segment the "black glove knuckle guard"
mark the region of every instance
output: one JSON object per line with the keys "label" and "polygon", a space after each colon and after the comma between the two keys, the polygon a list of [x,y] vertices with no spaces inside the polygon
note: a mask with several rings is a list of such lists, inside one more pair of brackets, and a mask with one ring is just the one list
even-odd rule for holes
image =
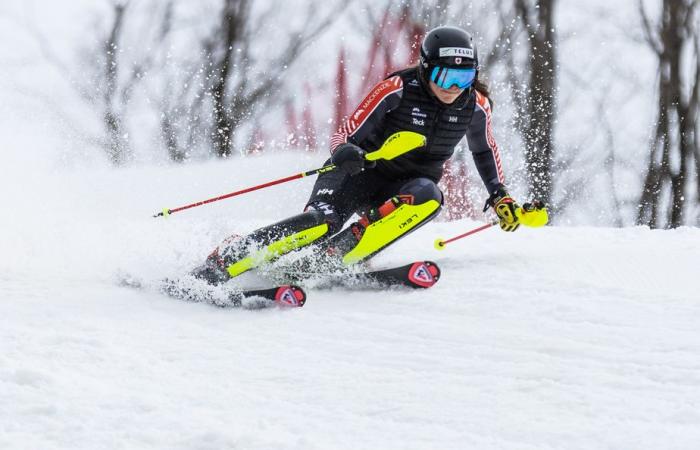
{"label": "black glove knuckle guard", "polygon": [[346,143],[339,146],[331,157],[331,161],[342,170],[343,170],[352,175],[359,173],[365,166],[365,151],[356,145],[350,143]]}
{"label": "black glove knuckle guard", "polygon": [[499,226],[505,231],[512,232],[518,229],[520,225],[520,221],[516,213],[516,211],[519,206],[515,201],[508,193],[505,187],[502,185],[492,192],[485,205],[484,212],[490,207],[492,207],[499,219]]}

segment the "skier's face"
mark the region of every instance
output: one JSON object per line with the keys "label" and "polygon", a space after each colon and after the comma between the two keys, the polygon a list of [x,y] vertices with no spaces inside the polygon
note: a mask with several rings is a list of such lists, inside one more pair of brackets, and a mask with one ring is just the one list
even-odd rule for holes
{"label": "skier's face", "polygon": [[429,84],[430,88],[433,93],[442,103],[446,104],[450,104],[454,102],[464,91],[464,89],[460,89],[454,84],[448,89],[441,88],[432,81]]}

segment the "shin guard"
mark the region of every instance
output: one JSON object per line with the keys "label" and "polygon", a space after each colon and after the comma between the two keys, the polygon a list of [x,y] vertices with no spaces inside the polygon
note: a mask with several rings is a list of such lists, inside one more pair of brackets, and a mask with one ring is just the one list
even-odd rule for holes
{"label": "shin guard", "polygon": [[[204,266],[206,272],[200,270],[205,278],[218,282],[234,277],[273,260],[285,254],[308,245],[317,241],[328,234],[329,227],[325,221],[323,213],[312,210],[260,229],[254,231],[247,236],[232,240],[227,240],[209,256]],[[208,273],[215,269],[218,277],[213,277]]]}
{"label": "shin guard", "polygon": [[366,260],[391,244],[429,221],[437,215],[441,207],[440,203],[436,200],[430,200],[418,205],[403,203],[400,198],[394,197],[376,209],[371,210],[358,221],[342,232],[332,238],[329,242],[331,251],[338,257],[342,257],[342,263],[347,266]]}

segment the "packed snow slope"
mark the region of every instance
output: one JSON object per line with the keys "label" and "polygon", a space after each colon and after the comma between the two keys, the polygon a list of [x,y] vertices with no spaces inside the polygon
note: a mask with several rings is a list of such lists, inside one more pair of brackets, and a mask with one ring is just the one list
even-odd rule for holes
{"label": "packed snow slope", "polygon": [[121,170],[56,165],[26,152],[22,158],[5,162],[0,184],[4,196],[0,239],[0,449],[526,449],[697,449],[700,442],[700,299],[698,292],[700,229],[654,231],[644,228],[549,227],[505,233],[493,228],[453,244],[440,253],[432,248],[436,237],[448,238],[480,224],[474,221],[429,224],[376,258],[376,268],[430,258],[441,265],[444,278],[430,291],[353,291],[341,288],[309,289],[307,306],[297,309],[234,310],[173,300],[154,292],[119,287],[114,280],[126,272],[150,281],[188,271],[231,232],[243,233],[301,210],[313,180],[303,180],[159,219],[150,217],[156,212],[318,166],[322,155],[286,154],[176,167],[139,166]]}

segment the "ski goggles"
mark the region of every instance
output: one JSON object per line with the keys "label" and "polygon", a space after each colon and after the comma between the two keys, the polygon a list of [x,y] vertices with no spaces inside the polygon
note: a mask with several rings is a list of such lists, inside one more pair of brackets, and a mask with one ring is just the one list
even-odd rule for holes
{"label": "ski goggles", "polygon": [[431,73],[430,79],[439,87],[445,89],[450,89],[454,84],[460,89],[466,89],[472,85],[476,76],[476,69],[472,68],[468,69],[459,69],[440,66],[435,66]]}

